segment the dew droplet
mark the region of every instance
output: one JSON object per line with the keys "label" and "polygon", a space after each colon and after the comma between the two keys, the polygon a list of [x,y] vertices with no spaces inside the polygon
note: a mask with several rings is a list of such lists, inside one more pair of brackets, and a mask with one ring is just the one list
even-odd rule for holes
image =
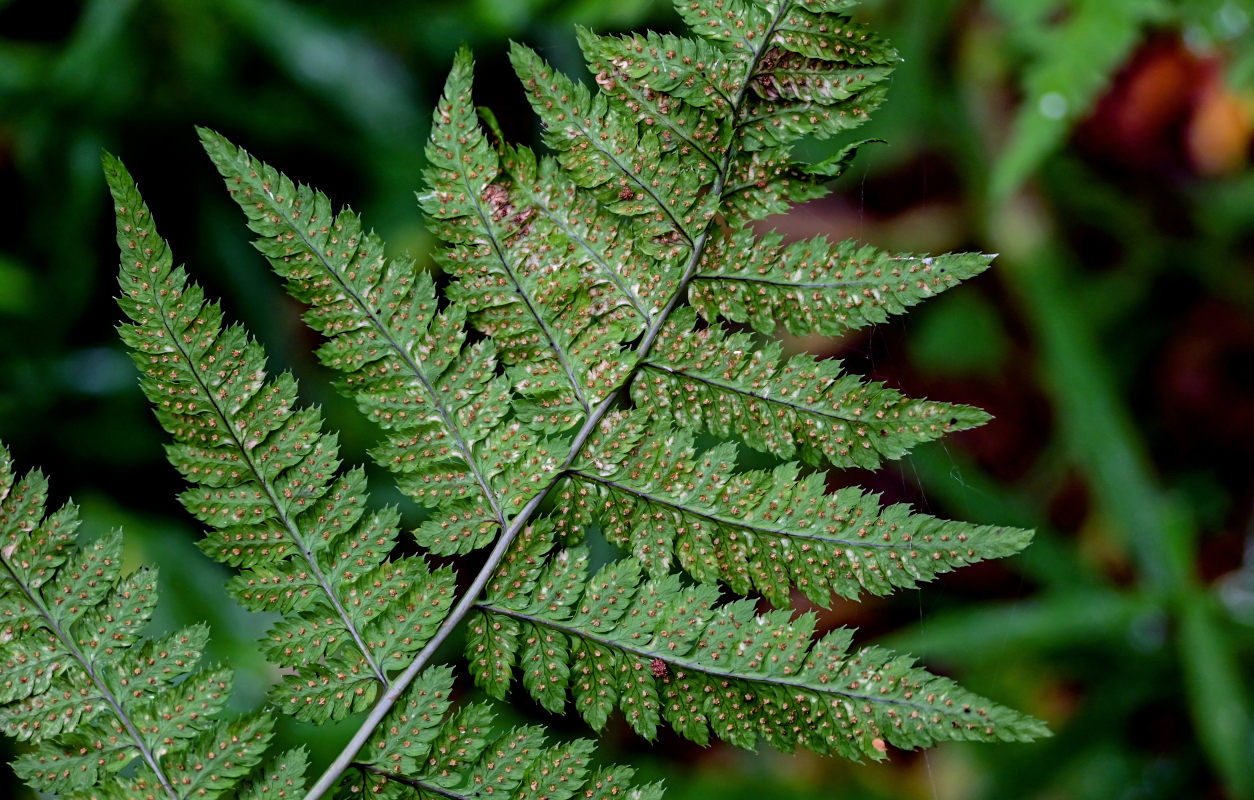
{"label": "dew droplet", "polygon": [[1047,93],[1041,97],[1038,103],[1038,109],[1041,114],[1047,118],[1053,120],[1061,120],[1066,116],[1069,104],[1067,98],[1059,92],[1054,91]]}

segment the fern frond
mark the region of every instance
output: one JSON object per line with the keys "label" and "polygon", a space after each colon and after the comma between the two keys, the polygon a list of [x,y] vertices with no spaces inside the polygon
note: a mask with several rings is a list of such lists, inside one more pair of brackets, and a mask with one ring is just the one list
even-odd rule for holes
{"label": "fern frond", "polygon": [[740,594],[759,590],[778,607],[789,607],[789,592],[794,586],[820,606],[828,606],[833,594],[856,599],[862,591],[879,594],[910,587],[966,564],[1016,553],[1030,542],[1031,531],[944,521],[912,512],[904,505],[881,507],[875,497],[852,488],[825,495],[823,474],[800,475],[797,464],[786,464],[771,471],[736,471],[735,445],[725,444],[698,454],[688,431],[668,429],[637,415],[610,416],[571,470],[569,483],[561,489],[561,507],[567,526],[598,524],[606,537],[637,557],[655,578],[666,574],[674,562],[702,583],[722,581]]}
{"label": "fern frond", "polygon": [[926,256],[891,254],[849,241],[833,245],[822,237],[785,244],[782,235],[770,233],[758,237],[748,228],[709,246],[692,281],[688,300],[706,321],[720,316],[734,322],[746,322],[762,333],[773,334],[778,326],[795,335],[838,336],[905,312],[908,308],[986,270],[993,257],[972,253]]}
{"label": "fern frond", "polygon": [[0,445],[0,660],[0,730],[34,746],[14,761],[14,771],[34,789],[68,796],[212,797],[228,791],[256,765],[270,735],[270,721],[260,716],[233,721],[222,718],[232,674],[224,669],[196,669],[209,634],[205,626],[192,626],[155,641],[141,636],[156,604],[156,572],[146,566],[123,576],[120,531],[115,531],[82,548],[74,542],[79,519],[73,505],[47,514],[47,482],[38,472],[16,480],[8,450]]}
{"label": "fern frond", "polygon": [[491,796],[548,798],[558,800],[579,796],[589,798],[637,797],[643,800],[655,800],[662,795],[659,785],[631,786],[634,770],[620,766],[592,772],[588,762],[593,750],[593,742],[582,740],[550,745],[541,726],[525,726],[502,733],[492,732],[492,713],[487,703],[470,704],[450,713],[453,678],[451,668],[429,668],[414,682],[354,764],[358,774],[345,781],[351,793],[389,798],[441,797],[458,799]]}
{"label": "fern frond", "polygon": [[615,214],[598,202],[592,192],[577,185],[553,157],[538,158],[529,148],[509,146],[501,143],[502,165],[512,181],[512,195],[525,208],[534,210],[533,226],[547,226],[537,238],[553,243],[549,258],[561,258],[565,264],[562,268],[576,274],[582,273],[590,291],[595,287],[600,303],[620,308],[627,334],[639,332],[639,320],[653,321],[676,291],[679,276],[673,261],[661,260],[650,254],[650,247],[641,247],[630,221]]}
{"label": "fern frond", "polygon": [[308,759],[304,748],[296,748],[286,751],[263,766],[258,774],[240,793],[241,800],[280,800],[302,796]]}
{"label": "fern frond", "polygon": [[[539,727],[489,734],[487,706],[451,707],[451,671],[428,664],[451,631],[473,613],[468,642],[477,682],[501,698],[517,673],[541,706],[560,713],[570,697],[597,729],[618,708],[647,737],[665,722],[689,737],[876,757],[890,744],[909,748],[947,739],[1027,739],[1045,733],[1040,723],[976,697],[880,649],[852,650],[848,631],[817,637],[813,616],[789,617],[794,589],[817,603],[911,586],[962,565],[1019,551],[1030,532],[932,519],[851,488],[827,494],[824,477],[789,463],[769,471],[737,469],[733,443],[698,452],[693,436],[702,430],[817,467],[877,467],[924,441],[986,421],[979,410],[911,398],[840,372],[840,367],[725,328],[720,319],[772,333],[839,335],[882,320],[987,268],[986,255],[911,256],[820,238],[792,243],[748,225],[825,192],[863,143],[845,144],[817,164],[798,164],[790,149],[800,137],[823,139],[861,124],[883,96],[896,51],[847,18],[843,0],[680,0],[680,10],[699,35],[579,36],[596,88],[559,74],[534,51],[516,44],[510,55],[552,155],[506,144],[492,114],[473,107],[471,55],[459,51],[435,113],[420,207],[437,239],[446,288],[409,258],[389,259],[358,217],[206,130],[200,136],[271,263],[326,341],[318,355],[386,439],[372,454],[430,514],[414,534],[422,550],[450,556],[492,545],[454,605],[453,574],[414,556],[392,559],[400,513],[368,510],[364,472],[345,469],[316,409],[299,409],[291,376],[266,377],[263,351],[175,268],[128,176],[115,161],[106,164],[118,208],[124,307],[134,324],[123,327],[161,422],[175,437],[169,456],[193,484],[183,502],[210,530],[205,551],[243,570],[229,589],[246,607],[279,612],[266,655],[293,671],[276,695],[287,711],[316,721],[370,708],[356,734],[306,796],[374,792],[396,797],[616,795],[626,771],[588,775],[586,743],[548,745]],[[584,550],[549,550],[574,543],[593,529],[631,554],[590,579]],[[257,794],[300,786],[299,753],[282,756],[252,777]],[[718,583],[739,594],[760,593],[781,610],[757,617],[749,599],[721,604]]]}
{"label": "fern frond", "polygon": [[718,323],[694,332],[690,310],[675,314],[663,328],[653,352],[643,363],[631,390],[634,403],[662,423],[683,428],[704,428],[724,438],[734,437],[754,448],[784,458],[798,457],[814,466],[877,468],[883,460],[900,458],[914,446],[952,432],[982,425],[990,416],[976,408],[907,398],[882,384],[866,382],[842,372],[838,361],[817,359],[804,353],[782,360],[780,344],[773,343],[758,349],[750,335],[725,333]]}
{"label": "fern frond", "polygon": [[675,143],[692,148],[711,168],[717,168],[730,141],[729,131],[720,131],[717,116],[692,112],[693,108],[725,111],[733,105],[744,73],[751,65],[751,54],[726,50],[715,42],[652,32],[622,36],[598,36],[586,29],[578,28],[577,35],[581,50],[602,91],[620,102],[623,108],[640,115],[640,121],[664,131],[663,138],[676,139]]}
{"label": "fern frond", "polygon": [[560,712],[569,700],[592,727],[602,729],[609,714],[620,708],[636,733],[651,740],[662,722],[693,741],[707,745],[710,735],[749,749],[761,741],[788,752],[802,746],[819,754],[836,753],[852,759],[883,758],[888,745],[908,749],[953,739],[1023,741],[1047,734],[1040,722],[965,691],[951,681],[915,668],[912,659],[874,647],[851,651],[852,632],[840,628],[816,639],[813,613],[791,618],[788,609],[756,616],[753,601],[740,600],[718,605],[719,590],[707,584],[685,587],[675,575],[646,580],[644,567],[633,558],[611,563],[589,576],[585,549],[563,550],[545,561],[532,541],[526,556],[505,561],[472,620],[466,650],[476,682],[491,695],[504,697],[517,667],[531,696],[545,707]]}
{"label": "fern frond", "polygon": [[399,489],[439,512],[419,532],[418,539],[439,553],[465,552],[491,540],[507,522],[511,509],[525,501],[526,480],[514,485],[497,479],[518,457],[517,452],[503,454],[489,441],[510,409],[511,381],[496,372],[497,353],[491,340],[466,347],[465,308],[453,305],[440,312],[431,275],[417,271],[412,259],[385,260],[380,237],[363,229],[360,219],[347,208],[333,215],[328,197],[290,179],[213,132],[201,128],[201,140],[259,238],[256,243],[297,299],[308,304],[306,323],[329,340],[318,352],[322,363],[346,374],[346,388],[365,415],[387,432],[389,441],[372,452],[377,461],[396,474]]}
{"label": "fern frond", "polygon": [[[192,740],[186,749],[167,757],[165,766],[181,791],[188,798],[215,798],[231,791],[232,785],[251,773],[254,767],[259,763],[272,734],[273,719],[266,714],[238,719],[216,730],[209,730]],[[134,783],[136,789],[142,791],[152,784],[141,767],[139,778]]]}
{"label": "fern frond", "polygon": [[[689,172],[709,165],[707,186],[717,190],[724,222],[734,229],[745,222],[788,210],[790,204],[826,195],[826,182],[842,173],[855,146],[813,170],[793,164],[789,144],[807,135],[822,139],[860,125],[883,99],[882,84],[898,59],[893,49],[878,41],[862,39],[863,31],[841,16],[821,18],[788,2],[772,8],[754,3],[708,8],[697,2],[677,4],[697,32],[715,38],[715,42],[652,34],[623,37],[596,37],[581,31],[580,43],[599,84],[608,95],[617,99],[644,125],[662,130],[666,154],[688,161]],[[801,45],[798,37],[823,30],[848,39],[843,43],[833,41],[816,48]],[[862,40],[855,51],[848,46],[849,37]]]}
{"label": "fern frond", "polygon": [[420,558],[386,561],[396,537],[398,514],[393,508],[367,514],[365,475],[359,468],[340,473],[336,436],[323,433],[318,410],[296,408],[296,383],[288,373],[267,381],[264,351],[240,326],[224,326],[221,312],[173,261],[129,175],[118,160],[106,155],[105,168],[117,213],[118,242],[122,250],[120,305],[133,323],[119,328],[143,376],[141,386],[155,405],[157,418],[175,440],[168,455],[193,486],[182,494],[183,504],[194,517],[212,528],[201,548],[217,559],[244,568],[229,589],[247,608],[282,612],[286,617],[272,630],[264,651],[273,662],[300,665],[274,692],[280,707],[302,719],[338,718],[367,706],[432,635],[451,606],[454,578],[451,569],[430,570]]}
{"label": "fern frond", "polygon": [[525,421],[554,431],[577,426],[623,379],[629,364],[619,357],[622,343],[640,335],[644,322],[619,283],[609,281],[603,271],[563,258],[564,233],[534,207],[534,187],[515,188],[515,182],[530,183],[523,163],[515,164],[515,177],[506,172],[476,118],[471,95],[472,59],[465,49],[458,54],[435,115],[426,174],[427,191],[419,197],[431,231],[449,245],[438,260],[457,280],[448,288],[451,301],[468,309],[473,323],[497,344],[519,391],[541,413]]}
{"label": "fern frond", "polygon": [[511,61],[544,128],[544,141],[558,153],[558,161],[576,183],[592,191],[607,210],[632,220],[640,244],[649,244],[665,258],[677,258],[687,253],[715,212],[714,199],[703,191],[718,178],[718,169],[704,160],[688,160],[668,137],[653,131],[650,125],[639,125],[632,110],[612,104],[604,94],[591,95],[584,86],[555,70],[532,50],[515,43],[510,52]]}

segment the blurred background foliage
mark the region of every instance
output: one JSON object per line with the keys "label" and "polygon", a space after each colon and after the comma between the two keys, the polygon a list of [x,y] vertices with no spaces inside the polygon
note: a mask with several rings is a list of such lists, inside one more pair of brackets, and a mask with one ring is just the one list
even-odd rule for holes
{"label": "blurred background foliage", "polygon": [[[795,342],[915,394],[977,404],[998,417],[985,428],[949,438],[877,474],[842,476],[939,515],[1036,527],[1038,539],[1021,557],[966,569],[917,591],[835,608],[823,622],[860,626],[860,638],[907,650],[974,689],[1047,719],[1056,736],[1037,745],[949,745],[869,767],[799,755],[704,749],[670,738],[651,748],[612,723],[604,753],[666,780],[671,798],[1254,798],[1254,472],[1254,173],[1249,164],[1254,123],[1254,8],[1236,0],[877,0],[857,12],[894,40],[904,56],[887,104],[864,133],[889,142],[866,150],[830,197],[770,222],[791,235],[851,236],[898,250],[1000,252],[992,272],[897,321],[843,341]],[[178,258],[270,347],[272,366],[295,369],[307,401],[322,404],[358,462],[374,436],[327,387],[296,309],[247,243],[250,237],[197,144],[193,124],[212,126],[278,167],[360,210],[395,250],[429,248],[414,201],[430,112],[455,48],[465,41],[478,53],[477,101],[493,107],[511,139],[532,142],[537,130],[505,61],[507,37],[527,41],[572,74],[583,74],[571,23],[606,31],[677,26],[666,0],[376,0],[0,0],[0,185],[9,233],[0,238],[0,434],[21,464],[49,471],[57,493],[83,505],[89,534],[124,525],[131,559],[160,563],[164,589],[158,626],[205,618],[214,625],[214,657],[241,669],[236,704],[254,706],[273,677],[251,644],[267,624],[224,599],[224,574],[194,549],[196,535],[174,498],[181,487],[113,331],[116,257],[99,153],[105,147],[128,162]],[[283,725],[283,735],[310,744],[316,764],[334,753],[349,731]],[[5,771],[0,795],[23,796]]]}

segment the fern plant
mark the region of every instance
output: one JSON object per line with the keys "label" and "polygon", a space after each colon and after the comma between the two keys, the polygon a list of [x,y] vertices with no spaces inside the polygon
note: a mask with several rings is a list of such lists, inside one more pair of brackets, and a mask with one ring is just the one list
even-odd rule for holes
{"label": "fern plant", "polygon": [[208,637],[207,626],[195,625],[154,641],[140,635],[156,604],[156,573],[148,566],[123,575],[120,531],[82,547],[76,545],[77,511],[71,505],[47,514],[47,481],[36,472],[17,481],[7,449],[0,448],[0,585],[3,589],[0,704],[0,723],[7,735],[35,745],[15,761],[12,768],[32,789],[72,796],[125,797],[211,797],[238,785],[243,796],[263,798],[285,774],[299,775],[306,765],[303,750],[290,751],[259,771],[252,786],[239,785],[259,764],[272,731],[273,720],[260,713],[232,721],[221,717],[233,677],[228,669],[197,666]]}
{"label": "fern plant", "polygon": [[[542,126],[549,154],[506,143],[490,112],[473,107],[471,54],[458,53],[434,117],[420,207],[442,245],[432,271],[410,257],[391,257],[357,217],[206,129],[200,138],[269,261],[325,340],[317,355],[382,435],[372,455],[423,515],[411,528],[399,509],[371,506],[362,467],[345,468],[318,409],[300,406],[291,374],[269,375],[264,350],[175,264],[128,172],[116,158],[105,156],[121,251],[121,328],[159,422],[172,437],[167,456],[188,481],[182,504],[207,530],[201,550],[238,570],[227,591],[245,607],[279,614],[261,647],[285,675],[270,696],[276,710],[316,723],[366,712],[340,756],[314,780],[299,749],[262,762],[267,717],[217,722],[227,673],[189,676],[205,630],[179,634],[180,660],[128,700],[108,676],[174,645],[130,647],[143,614],[96,626],[121,642],[104,656],[82,650],[82,622],[57,614],[52,601],[79,592],[84,560],[117,560],[115,536],[71,556],[70,536],[33,535],[26,489],[5,509],[6,657],[32,677],[3,696],[4,712],[24,721],[45,704],[56,712],[40,731],[14,723],[9,732],[46,742],[28,759],[89,761],[67,793],[184,797],[252,791],[257,797],[372,792],[394,797],[657,795],[658,786],[632,786],[630,768],[592,769],[590,741],[550,743],[539,725],[492,733],[490,703],[453,703],[455,668],[435,663],[436,648],[460,628],[470,680],[494,702],[524,691],[554,714],[572,707],[597,732],[618,712],[645,739],[666,725],[688,739],[873,758],[946,740],[1029,740],[1047,733],[1039,721],[979,697],[878,647],[854,647],[852,630],[817,631],[817,616],[793,605],[892,592],[977,560],[1007,556],[1027,545],[1031,532],[934,519],[856,489],[826,491],[828,470],[878,467],[916,445],[987,421],[979,409],[909,398],[808,355],[786,355],[775,332],[837,336],[883,320],[986,269],[989,256],[892,254],[852,242],[784,241],[761,221],[825,192],[858,150],[850,143],[816,165],[795,162],[790,151],[800,139],[828,139],[860,125],[880,102],[897,53],[849,16],[843,0],[679,0],[677,8],[696,36],[578,34],[596,89],[554,71],[535,51],[515,44],[510,58]],[[229,770],[179,782],[225,736],[238,751]],[[111,576],[85,591],[83,605],[135,589]],[[782,462],[771,470],[743,468],[735,441]],[[594,564],[586,542],[601,537],[622,555]],[[54,788],[50,771],[19,762],[19,771],[39,788]],[[197,701],[207,708],[174,734],[170,723]]]}

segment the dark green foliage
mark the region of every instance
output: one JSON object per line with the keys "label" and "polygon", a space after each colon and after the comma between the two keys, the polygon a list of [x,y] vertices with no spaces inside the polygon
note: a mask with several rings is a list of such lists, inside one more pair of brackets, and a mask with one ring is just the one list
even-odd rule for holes
{"label": "dark green foliage", "polygon": [[[815,614],[793,615],[794,589],[816,605],[909,587],[962,565],[1015,553],[1030,541],[1029,531],[938,520],[854,489],[828,493],[824,474],[802,468],[877,467],[919,444],[987,420],[979,410],[911,398],[806,355],[786,356],[774,333],[837,335],[883,320],[987,268],[986,255],[902,256],[821,238],[791,243],[747,226],[825,192],[858,150],[847,144],[816,165],[793,159],[793,144],[824,139],[862,124],[880,101],[897,53],[840,12],[847,3],[682,0],[679,11],[701,37],[579,35],[597,90],[558,73],[533,50],[516,44],[509,55],[553,154],[506,144],[492,115],[474,108],[470,52],[458,52],[434,117],[419,205],[440,242],[438,279],[409,257],[391,257],[360,219],[206,129],[200,138],[269,261],[325,341],[317,355],[384,438],[371,454],[426,515],[409,542],[399,543],[402,512],[369,504],[364,468],[342,468],[337,435],[324,431],[319,409],[298,406],[296,379],[267,373],[264,349],[173,262],[131,177],[116,158],[105,156],[121,252],[121,332],[161,426],[174,438],[166,453],[189,484],[179,499],[206,531],[202,551],[239,570],[227,589],[245,608],[279,614],[261,649],[285,674],[270,696],[279,712],[323,723],[370,710],[356,735],[309,792],[409,796],[609,796],[625,790],[631,770],[591,771],[591,742],[550,744],[538,725],[489,733],[487,705],[451,706],[452,669],[430,664],[441,641],[472,613],[467,651],[479,686],[503,700],[516,665],[524,686],[543,707],[559,713],[569,698],[597,730],[618,709],[646,739],[664,722],[693,741],[798,748],[859,759],[948,740],[1027,740],[1047,734],[1041,722],[976,696],[882,648],[853,649],[851,630],[817,633]],[[247,776],[260,760],[271,722],[264,715],[201,730],[226,693],[226,672],[179,682],[179,711],[118,707],[116,729],[132,729],[158,778],[135,778],[211,795]],[[253,795],[302,791],[305,756],[292,752],[250,778]],[[745,443],[783,462],[769,471],[742,468],[732,441],[699,453],[692,441],[699,430]],[[599,534],[631,554],[589,575],[584,538]],[[486,560],[454,562],[474,578],[459,592],[453,567],[431,568],[424,555],[456,556],[491,547]],[[156,752],[163,725],[175,725],[186,748]],[[723,596],[759,594],[775,608],[758,615],[754,598]],[[756,334],[728,331],[726,323],[749,323]],[[48,781],[23,766],[34,786]]]}

